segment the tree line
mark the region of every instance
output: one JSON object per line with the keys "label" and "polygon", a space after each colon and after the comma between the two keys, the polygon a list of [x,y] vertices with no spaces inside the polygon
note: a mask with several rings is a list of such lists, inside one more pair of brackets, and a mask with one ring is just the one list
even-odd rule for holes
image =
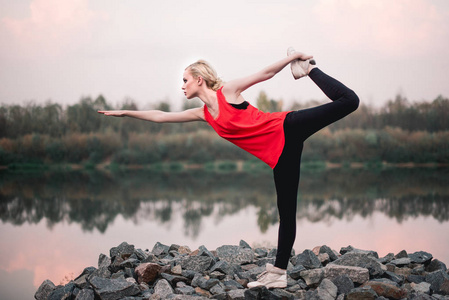
{"label": "tree line", "polygon": [[[20,162],[31,163],[90,163],[110,162],[121,164],[149,164],[166,161],[183,161],[199,163],[217,160],[252,160],[251,156],[230,143],[219,138],[206,123],[198,122],[179,124],[159,124],[127,118],[106,117],[98,114],[97,110],[123,109],[138,110],[138,106],[133,100],[127,100],[117,107],[113,106],[100,94],[97,98],[84,97],[76,104],[65,107],[56,103],[48,102],[43,105],[32,103],[25,105],[1,105],[0,110],[0,165],[8,165]],[[403,96],[397,95],[394,99],[389,101],[382,107],[376,109],[362,103],[358,110],[349,116],[333,124],[312,137],[304,150],[304,161],[355,162],[384,161],[396,163],[401,162],[426,162],[449,163],[449,99],[439,95],[434,101],[410,102]],[[296,110],[322,104],[315,101],[304,104],[295,103],[290,107],[284,109],[282,100],[271,99],[262,91],[256,99],[256,106],[263,111]],[[160,102],[153,108],[170,112],[170,103]],[[183,110],[201,104],[198,102],[184,102]]]}

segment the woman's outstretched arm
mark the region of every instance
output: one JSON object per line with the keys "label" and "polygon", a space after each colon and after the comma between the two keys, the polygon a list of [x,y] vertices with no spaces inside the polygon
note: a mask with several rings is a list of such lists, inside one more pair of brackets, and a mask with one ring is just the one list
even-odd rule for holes
{"label": "woman's outstretched arm", "polygon": [[176,123],[198,121],[205,121],[203,107],[198,107],[179,112],[165,112],[158,110],[141,111],[125,110],[102,111],[98,111],[98,113],[103,114],[107,116],[124,117],[130,117],[143,120],[148,121],[159,123]]}
{"label": "woman's outstretched arm", "polygon": [[244,91],[253,85],[267,80],[271,78],[293,61],[298,60],[307,60],[313,58],[313,56],[304,54],[299,52],[296,52],[292,54],[257,72],[249,76],[238,79],[233,80],[226,83],[223,89],[223,93],[227,96],[235,96],[236,98]]}

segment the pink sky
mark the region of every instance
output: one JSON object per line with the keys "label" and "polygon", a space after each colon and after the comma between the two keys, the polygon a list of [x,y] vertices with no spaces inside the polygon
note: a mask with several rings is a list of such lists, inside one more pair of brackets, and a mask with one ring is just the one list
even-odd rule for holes
{"label": "pink sky", "polygon": [[[364,103],[379,106],[401,93],[411,101],[434,100],[439,94],[449,97],[449,60],[446,54],[449,44],[449,2],[444,0],[372,0],[268,1],[259,2],[232,0],[220,5],[204,0],[189,2],[136,1],[42,0],[0,0],[0,59],[2,67],[0,71],[0,104],[22,104],[31,101],[42,103],[48,100],[68,104],[77,103],[82,96],[96,97],[101,93],[112,104],[122,103],[127,97],[135,100],[142,109],[164,100],[171,102],[173,110],[179,108],[184,100],[180,89],[182,72],[185,66],[199,58],[209,60],[225,80],[247,75],[282,57],[290,46],[314,55],[322,69],[345,83],[356,91]],[[309,79],[294,81],[287,69],[273,79],[254,87],[244,94],[250,102],[262,89],[273,99],[283,99],[285,104],[325,98]]]}

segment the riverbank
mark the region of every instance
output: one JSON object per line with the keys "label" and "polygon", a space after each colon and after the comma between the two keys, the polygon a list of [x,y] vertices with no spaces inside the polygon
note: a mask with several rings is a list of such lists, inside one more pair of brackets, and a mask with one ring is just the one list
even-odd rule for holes
{"label": "riverbank", "polygon": [[125,242],[116,247],[111,248],[109,255],[100,254],[97,267],[86,267],[79,276],[65,285],[55,286],[53,282],[45,280],[34,295],[37,300],[50,299],[100,299],[104,300],[121,299],[242,299],[370,299],[449,299],[449,275],[445,264],[426,252],[422,251],[409,254],[404,250],[396,254],[391,253],[381,258],[375,251],[359,250],[350,246],[343,248],[338,252],[326,246],[317,247],[312,250],[305,250],[299,254],[292,253],[288,269],[288,285],[285,289],[247,288],[247,283],[256,280],[257,275],[264,271],[267,263],[274,263],[276,250],[264,248],[252,248],[242,240],[239,245],[224,245],[210,252],[204,245],[193,251],[187,246],[155,244],[151,251],[139,249]]}

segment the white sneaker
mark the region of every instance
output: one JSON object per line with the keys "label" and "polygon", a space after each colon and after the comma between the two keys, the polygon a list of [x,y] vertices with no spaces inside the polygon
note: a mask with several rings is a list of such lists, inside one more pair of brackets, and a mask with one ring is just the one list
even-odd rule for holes
{"label": "white sneaker", "polygon": [[263,286],[267,288],[283,288],[287,287],[287,275],[286,271],[279,268],[275,267],[271,264],[266,264],[266,271],[257,276],[257,281],[251,282],[247,284],[248,288]]}
{"label": "white sneaker", "polygon": [[[291,69],[293,76],[296,80],[302,77],[304,77],[308,75],[310,69],[310,65],[315,65],[315,61],[313,60],[304,60],[306,61],[300,60],[296,60],[292,62],[291,63]],[[293,47],[289,47],[287,51],[287,55],[289,56],[295,52],[294,48]]]}

